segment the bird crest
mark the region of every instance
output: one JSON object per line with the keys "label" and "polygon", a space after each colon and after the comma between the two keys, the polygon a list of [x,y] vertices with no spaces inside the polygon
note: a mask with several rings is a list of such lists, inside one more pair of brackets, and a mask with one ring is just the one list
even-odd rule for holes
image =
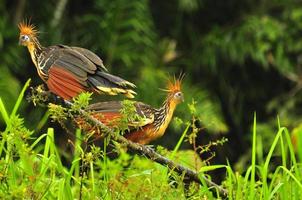
{"label": "bird crest", "polygon": [[28,22],[26,21],[22,21],[24,22],[20,22],[18,25],[19,31],[20,29],[20,34],[23,35],[29,35],[35,37],[38,33],[38,32],[36,28],[32,23],[31,25],[29,20]]}
{"label": "bird crest", "polygon": [[177,77],[176,79],[175,75],[173,79],[169,78],[171,79],[168,80],[167,89],[165,89],[166,92],[171,93],[175,93],[181,91],[181,87],[183,78],[184,78],[184,74],[181,74],[178,79]]}

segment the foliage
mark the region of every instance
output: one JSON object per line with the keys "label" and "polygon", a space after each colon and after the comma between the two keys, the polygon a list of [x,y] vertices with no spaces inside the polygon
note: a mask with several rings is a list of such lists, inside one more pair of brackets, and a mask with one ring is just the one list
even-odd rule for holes
{"label": "foliage", "polygon": [[118,126],[121,131],[129,130],[128,123],[129,122],[140,124],[142,121],[143,123],[144,118],[138,115],[136,111],[136,108],[134,104],[136,102],[128,100],[124,100],[123,102],[122,100],[122,108],[120,112],[121,113],[121,117],[118,121]]}
{"label": "foliage", "polygon": [[73,107],[71,108],[73,111],[77,111],[81,109],[85,109],[89,104],[89,103],[91,100],[92,93],[84,92],[77,96],[78,97],[73,98]]}
{"label": "foliage", "polygon": [[[100,147],[92,146],[90,152],[82,147],[82,136],[80,131],[76,132],[76,140],[72,143],[75,149],[70,167],[63,166],[59,151],[54,140],[54,130],[50,127],[46,133],[36,138],[31,138],[32,132],[24,127],[23,119],[18,116],[17,111],[29,82],[27,82],[18,99],[10,116],[0,98],[0,112],[6,123],[5,131],[1,132],[0,147],[0,167],[1,171],[0,178],[0,197],[7,199],[23,198],[38,199],[50,198],[59,199],[135,199],[139,198],[190,199],[217,199],[212,195],[220,195],[211,193],[209,187],[191,184],[188,188],[183,182],[183,177],[175,175],[171,172],[167,173],[165,166],[159,165],[143,157],[131,155],[119,144],[114,144],[117,155],[116,159],[108,159],[106,154],[111,152],[103,151]],[[255,116],[253,128],[251,163],[245,174],[241,175],[233,170],[231,165],[207,165],[195,156],[196,152],[178,150],[183,140],[179,142],[170,156],[190,168],[195,169],[199,172],[201,177],[206,173],[220,169],[225,169],[226,176],[223,185],[229,192],[228,199],[287,199],[289,194],[291,199],[300,199],[302,190],[300,166],[297,162],[289,133],[286,128],[280,126],[266,157],[257,149],[258,139]],[[275,168],[270,167],[273,157],[278,151],[281,161],[280,165]],[[188,128],[183,134],[187,134]]]}

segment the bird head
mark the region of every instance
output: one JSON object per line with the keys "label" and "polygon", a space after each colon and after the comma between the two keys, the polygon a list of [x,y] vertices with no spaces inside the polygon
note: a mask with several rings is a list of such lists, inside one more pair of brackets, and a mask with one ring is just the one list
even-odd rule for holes
{"label": "bird head", "polygon": [[183,76],[180,76],[180,78],[176,79],[175,76],[173,80],[169,80],[166,91],[168,92],[168,98],[170,102],[170,104],[172,103],[176,105],[184,101],[184,96],[181,90],[181,82],[183,78]]}
{"label": "bird head", "polygon": [[34,40],[36,39],[38,31],[35,28],[35,26],[29,23],[25,22],[22,22],[18,24],[18,26],[20,31],[19,40],[19,44],[25,46],[30,46],[34,44]]}

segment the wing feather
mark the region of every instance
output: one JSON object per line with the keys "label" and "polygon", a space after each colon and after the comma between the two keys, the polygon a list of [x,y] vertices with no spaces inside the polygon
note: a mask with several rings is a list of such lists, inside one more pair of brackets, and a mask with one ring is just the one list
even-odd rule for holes
{"label": "wing feather", "polygon": [[48,87],[50,91],[59,96],[63,98],[63,99],[70,100],[71,98],[70,99],[70,94],[68,94],[65,90],[64,92],[63,88],[57,85],[54,79],[52,79],[48,81],[47,84]]}
{"label": "wing feather", "polygon": [[73,49],[79,52],[83,55],[85,56],[91,61],[105,71],[109,71],[107,69],[104,65],[102,60],[97,55],[91,51],[90,50],[79,47],[71,47],[71,49]]}
{"label": "wing feather", "polygon": [[87,72],[86,72],[80,68],[71,63],[66,62],[63,60],[58,60],[53,64],[56,66],[60,66],[58,67],[64,68],[75,74],[78,78],[79,80],[83,81],[87,80]]}
{"label": "wing feather", "polygon": [[47,81],[47,85],[48,85],[50,91],[68,100],[76,96],[83,91],[84,91],[84,88],[71,73],[59,67],[52,67],[49,71],[49,77]]}
{"label": "wing feather", "polygon": [[104,78],[102,79],[107,79],[109,81],[114,83],[119,86],[122,86],[126,88],[128,86],[132,87],[133,88],[137,87],[134,84],[127,81],[121,78],[105,72],[99,71],[96,72],[97,77]]}

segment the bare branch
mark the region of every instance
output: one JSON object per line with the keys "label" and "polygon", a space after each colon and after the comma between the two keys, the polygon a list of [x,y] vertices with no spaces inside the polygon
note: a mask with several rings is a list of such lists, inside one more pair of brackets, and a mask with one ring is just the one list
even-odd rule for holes
{"label": "bare branch", "polygon": [[59,0],[56,6],[56,7],[53,18],[51,22],[51,27],[56,27],[59,23],[61,19],[65,9],[66,5],[68,1],[69,0]]}

